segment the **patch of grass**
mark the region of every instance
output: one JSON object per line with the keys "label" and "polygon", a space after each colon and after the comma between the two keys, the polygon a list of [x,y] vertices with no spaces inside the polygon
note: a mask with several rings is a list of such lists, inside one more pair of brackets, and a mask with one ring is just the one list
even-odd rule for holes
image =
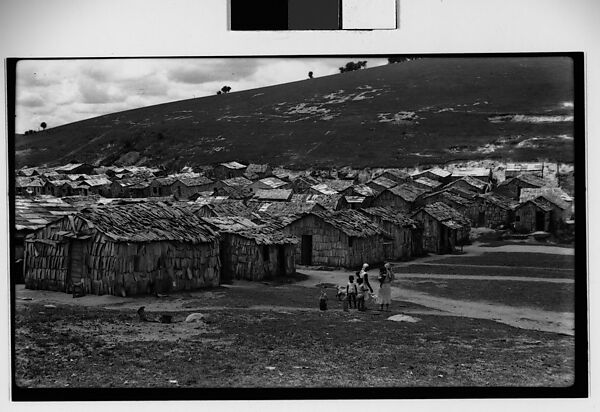
{"label": "patch of grass", "polygon": [[548,268],[523,269],[517,266],[511,266],[504,268],[495,267],[491,268],[464,266],[460,264],[445,264],[435,265],[414,264],[406,266],[398,267],[393,270],[397,273],[439,274],[445,274],[471,276],[504,276],[527,277],[552,278],[574,278],[574,271],[559,270]]}
{"label": "patch of grass", "polygon": [[573,312],[575,299],[574,284],[553,283],[545,282],[523,282],[488,280],[480,280],[460,279],[436,280],[412,279],[408,278],[400,280],[402,287],[442,297],[461,300],[490,302],[519,307],[529,307],[551,311],[566,312]]}
{"label": "patch of grass", "polygon": [[436,260],[435,263],[461,264],[482,265],[495,265],[516,267],[521,266],[545,268],[549,268],[574,269],[574,255],[561,255],[541,253],[531,253],[521,252],[517,253],[501,252],[486,252],[481,255],[475,256],[452,257]]}

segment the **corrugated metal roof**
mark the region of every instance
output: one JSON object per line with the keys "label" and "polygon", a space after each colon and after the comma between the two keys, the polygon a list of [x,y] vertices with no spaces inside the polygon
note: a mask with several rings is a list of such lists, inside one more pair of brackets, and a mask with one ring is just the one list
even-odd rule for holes
{"label": "corrugated metal roof", "polygon": [[286,185],[288,183],[276,177],[268,177],[266,178],[260,179],[258,182],[268,186],[273,189],[276,189]]}
{"label": "corrugated metal roof", "polygon": [[15,218],[16,230],[37,230],[67,215],[72,215],[76,213],[77,209],[61,199],[50,196],[27,197],[15,196]]}

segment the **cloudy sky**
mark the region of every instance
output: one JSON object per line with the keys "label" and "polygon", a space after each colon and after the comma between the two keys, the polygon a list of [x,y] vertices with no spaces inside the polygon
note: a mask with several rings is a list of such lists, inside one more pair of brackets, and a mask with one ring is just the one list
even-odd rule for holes
{"label": "cloudy sky", "polygon": [[49,128],[105,114],[166,102],[212,95],[224,85],[230,86],[233,92],[305,79],[309,71],[313,71],[316,77],[338,73],[338,68],[349,61],[368,60],[368,68],[388,63],[386,59],[365,57],[341,58],[285,58],[155,59],[72,60],[23,60],[17,64],[16,98],[16,132],[21,133],[30,129],[38,129],[41,122],[46,122]]}

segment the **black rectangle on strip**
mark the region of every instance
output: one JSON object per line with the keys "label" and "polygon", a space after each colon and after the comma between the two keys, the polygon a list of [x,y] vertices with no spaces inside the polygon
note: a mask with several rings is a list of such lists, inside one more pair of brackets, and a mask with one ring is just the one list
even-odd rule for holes
{"label": "black rectangle on strip", "polygon": [[288,26],[289,30],[337,30],[341,29],[341,21],[340,17],[341,5],[341,0],[288,0]]}
{"label": "black rectangle on strip", "polygon": [[231,0],[231,30],[243,30],[247,31],[260,30],[288,30],[288,0]]}

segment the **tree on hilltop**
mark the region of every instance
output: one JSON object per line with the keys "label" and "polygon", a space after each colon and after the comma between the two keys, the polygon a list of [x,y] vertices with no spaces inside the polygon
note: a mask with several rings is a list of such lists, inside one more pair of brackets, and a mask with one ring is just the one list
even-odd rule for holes
{"label": "tree on hilltop", "polygon": [[339,67],[340,73],[341,73],[359,70],[363,68],[366,68],[367,64],[367,61],[358,61],[356,62],[349,62],[343,67]]}

